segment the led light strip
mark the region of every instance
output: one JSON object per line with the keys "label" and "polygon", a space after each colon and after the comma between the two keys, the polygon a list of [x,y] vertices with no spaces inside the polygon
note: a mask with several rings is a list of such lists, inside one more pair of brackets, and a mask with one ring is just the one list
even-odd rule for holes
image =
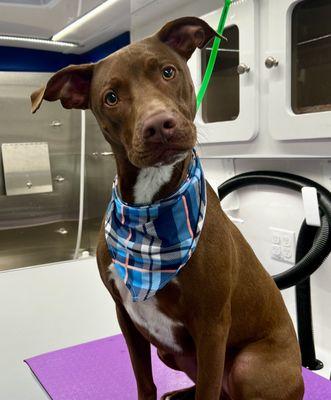
{"label": "led light strip", "polygon": [[78,47],[78,44],[74,43],[58,41],[43,39],[29,37],[4,35],[0,35],[0,41],[10,41],[24,43],[45,44],[50,45],[53,47],[66,47],[73,48]]}
{"label": "led light strip", "polygon": [[117,2],[120,0],[107,0],[89,12],[85,14],[63,29],[54,35],[52,38],[53,41],[58,41],[62,39],[74,31],[87,22],[94,18],[98,15],[103,12],[107,9],[112,6]]}

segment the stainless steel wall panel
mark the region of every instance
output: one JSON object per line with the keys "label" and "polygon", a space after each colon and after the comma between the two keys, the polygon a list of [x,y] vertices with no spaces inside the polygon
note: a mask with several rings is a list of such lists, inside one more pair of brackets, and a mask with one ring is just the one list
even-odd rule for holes
{"label": "stainless steel wall panel", "polygon": [[51,167],[53,179],[57,175],[61,174],[65,179],[62,183],[53,182],[54,191],[50,193],[37,194],[17,196],[10,196],[0,195],[0,230],[11,229],[15,227],[21,227],[34,226],[47,223],[69,219],[74,220],[78,218],[79,180],[79,155],[68,155],[64,154],[51,156]]}
{"label": "stainless steel wall panel", "polygon": [[29,227],[24,227],[8,230],[0,230],[0,271],[5,270],[43,264],[72,259],[76,242],[77,228],[77,221],[61,221],[59,222]]}
{"label": "stainless steel wall panel", "polygon": [[[80,152],[81,139],[80,110],[64,110],[58,102],[52,103],[45,101],[38,112],[32,116],[30,109],[30,94],[37,88],[45,84],[51,74],[31,73],[14,73],[0,72],[0,143],[47,142],[49,147],[50,163],[53,188],[54,192],[6,197],[1,155],[0,151],[0,270],[41,264],[71,259],[73,257],[77,236],[79,209]],[[81,251],[87,250],[94,255],[101,222],[108,203],[116,167],[113,156],[102,156],[101,153],[108,153],[112,150],[105,140],[91,112],[87,112],[85,187],[84,219]]]}
{"label": "stainless steel wall panel", "polygon": [[[112,185],[116,171],[116,166],[114,157],[109,154],[111,151],[110,145],[106,142],[94,117],[91,112],[86,112],[86,170],[85,181],[86,185],[85,190],[84,226],[82,240],[82,248],[89,251],[92,255],[95,253],[98,237],[102,220],[110,198]],[[106,152],[108,155],[101,155]]]}
{"label": "stainless steel wall panel", "polygon": [[[33,142],[31,141],[41,142],[45,141],[49,143],[51,153],[58,152],[73,152],[77,147],[77,137],[79,137],[79,133],[71,129],[72,118],[74,117],[73,113],[64,110],[58,102],[52,103],[45,101],[41,107],[40,111],[33,115],[30,112],[31,108],[30,97],[31,93],[38,88],[45,85],[50,76],[49,74],[33,73],[12,73],[0,72],[0,97],[1,105],[0,109],[1,133],[1,143]],[[52,121],[59,121],[62,125],[56,126],[52,125]]]}
{"label": "stainless steel wall panel", "polygon": [[[0,168],[0,269],[14,268],[64,260],[72,258],[76,242],[77,230],[79,187],[80,139],[80,129],[72,129],[73,121],[79,117],[79,112],[74,113],[63,109],[60,104],[45,102],[38,113],[31,115],[30,94],[39,87],[43,86],[49,78],[50,74],[32,73],[3,73],[0,76],[0,143],[41,142],[47,142],[49,147],[53,192],[18,196],[6,196],[3,179],[2,162]],[[61,175],[64,179],[61,183],[54,179]]]}

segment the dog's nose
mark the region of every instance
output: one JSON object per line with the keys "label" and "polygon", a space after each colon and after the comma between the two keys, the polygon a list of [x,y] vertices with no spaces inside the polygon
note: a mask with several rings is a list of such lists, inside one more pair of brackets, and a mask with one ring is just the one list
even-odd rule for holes
{"label": "dog's nose", "polygon": [[166,113],[159,113],[148,118],[144,121],[142,129],[142,135],[145,141],[149,142],[160,143],[164,143],[173,136],[176,126],[176,121],[174,117],[170,114]]}

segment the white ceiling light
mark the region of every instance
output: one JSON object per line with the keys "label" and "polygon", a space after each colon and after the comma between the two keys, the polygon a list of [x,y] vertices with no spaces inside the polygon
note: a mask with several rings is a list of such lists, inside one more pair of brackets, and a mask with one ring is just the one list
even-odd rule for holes
{"label": "white ceiling light", "polygon": [[54,35],[52,38],[53,41],[58,41],[62,39],[71,33],[76,30],[81,26],[109,8],[119,1],[120,0],[107,0],[100,5],[95,8],[78,19]]}
{"label": "white ceiling light", "polygon": [[0,41],[5,42],[10,42],[27,43],[40,44],[44,44],[49,45],[53,47],[68,47],[73,48],[78,47],[78,44],[74,43],[67,42],[57,41],[52,40],[35,38],[20,36],[0,35]]}

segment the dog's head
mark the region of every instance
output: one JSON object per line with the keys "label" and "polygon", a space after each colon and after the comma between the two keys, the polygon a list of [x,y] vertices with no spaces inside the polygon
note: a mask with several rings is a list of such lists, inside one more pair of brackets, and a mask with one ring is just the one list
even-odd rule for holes
{"label": "dog's head", "polygon": [[202,48],[217,34],[205,21],[194,17],[186,17],[169,22],[154,36],[132,44],[96,63],[67,67],[56,73],[48,82],[45,88],[40,89],[31,95],[33,113],[37,111],[44,99],[50,101],[60,100],[64,108],[91,109],[97,120],[107,141],[111,144],[115,154],[125,154],[133,165],[139,168],[172,163],[186,156],[196,143],[196,130],[193,122],[196,110],[196,101],[194,89],[187,64],[188,60],[197,47]]}

